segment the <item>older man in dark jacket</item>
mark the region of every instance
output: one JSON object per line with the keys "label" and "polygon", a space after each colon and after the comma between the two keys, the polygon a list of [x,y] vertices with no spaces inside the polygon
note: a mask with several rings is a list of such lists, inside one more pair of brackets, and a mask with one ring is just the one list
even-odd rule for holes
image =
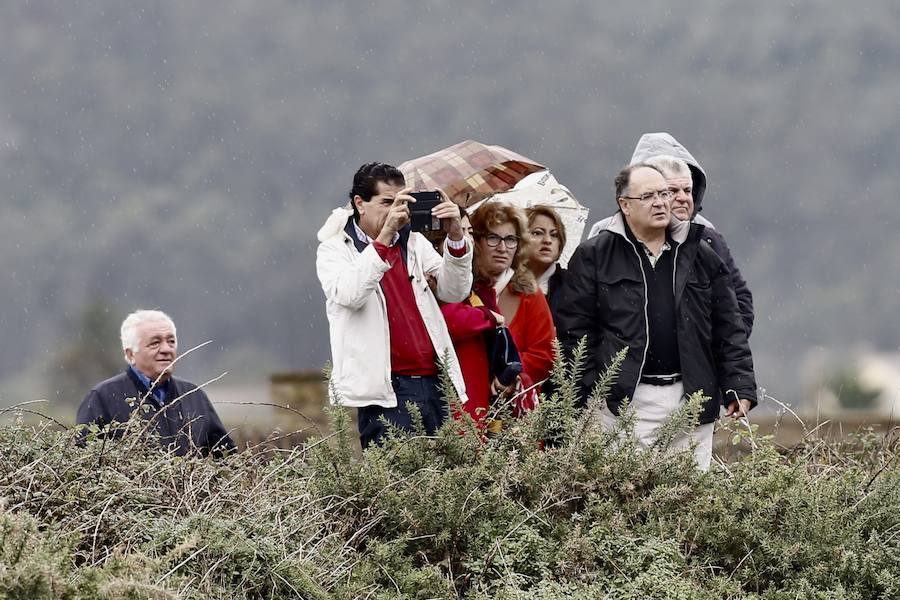
{"label": "older man in dark jacket", "polygon": [[[736,264],[729,248],[723,236],[708,219],[701,215],[707,184],[707,175],[700,163],[691,153],[670,134],[663,132],[643,134],[637,143],[629,164],[647,163],[661,169],[669,184],[669,188],[674,194],[672,201],[672,211],[674,216],[683,221],[694,221],[705,226],[703,237],[723,260],[729,270],[731,283],[738,302],[740,319],[744,323],[748,338],[751,336],[754,322],[754,311],[752,294],[747,283]],[[671,159],[684,162],[689,172],[667,172],[666,166],[671,164]],[[592,237],[609,223],[607,218],[593,225],[588,237]]]}
{"label": "older man in dark jacket", "polygon": [[580,383],[581,401],[584,405],[598,378],[620,350],[627,348],[627,355],[601,415],[608,426],[617,420],[622,402],[629,397],[636,416],[635,434],[642,445],[652,445],[659,427],[679,408],[685,397],[698,391],[709,397],[702,410],[698,429],[676,439],[674,445],[684,447],[696,440],[695,458],[699,467],[708,469],[711,459],[713,425],[723,405],[731,416],[743,416],[755,404],[756,384],[746,330],[738,315],[738,305],[726,265],[704,237],[704,226],[671,218],[671,193],[661,171],[648,165],[638,164],[626,168],[616,177],[616,193],[620,211],[593,237],[582,243],[571,258],[559,313],[559,333],[564,349],[570,352],[583,336],[587,338],[588,354]]}
{"label": "older man in dark jacket", "polygon": [[97,384],[85,397],[78,409],[76,423],[81,426],[78,441],[83,442],[88,433],[87,425],[95,424],[101,427],[106,435],[118,438],[125,432],[121,424],[128,422],[135,410],[147,421],[148,430],[157,432],[162,446],[181,456],[192,453],[220,455],[236,448],[203,390],[193,384],[171,376],[177,352],[176,326],[165,313],[155,310],[139,310],[128,316],[121,326],[121,341],[128,366],[123,373]]}

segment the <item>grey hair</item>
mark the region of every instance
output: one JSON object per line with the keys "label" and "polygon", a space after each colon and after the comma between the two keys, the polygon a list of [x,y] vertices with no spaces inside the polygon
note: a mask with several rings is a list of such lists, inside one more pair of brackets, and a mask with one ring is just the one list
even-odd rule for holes
{"label": "grey hair", "polygon": [[123,351],[130,349],[134,352],[139,351],[139,341],[137,333],[137,328],[142,324],[146,322],[165,322],[171,327],[173,334],[177,335],[175,325],[171,318],[164,312],[157,310],[142,310],[134,311],[126,317],[121,326],[120,334]]}
{"label": "grey hair", "polygon": [[692,178],[692,174],[688,165],[683,159],[669,155],[658,155],[644,160],[645,164],[655,167],[663,173],[664,177],[681,177]]}

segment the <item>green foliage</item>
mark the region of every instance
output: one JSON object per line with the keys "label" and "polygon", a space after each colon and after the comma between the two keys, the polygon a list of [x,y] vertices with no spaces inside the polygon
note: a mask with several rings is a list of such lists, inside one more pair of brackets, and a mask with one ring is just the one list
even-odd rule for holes
{"label": "green foliage", "polygon": [[633,436],[634,416],[626,407],[616,429],[603,431],[595,414],[601,396],[587,412],[572,412],[574,387],[565,383],[580,369],[577,359],[557,364],[557,391],[520,420],[508,419],[502,433],[485,439],[469,420],[451,421],[433,436],[395,431],[385,443],[355,458],[349,447],[354,427],[343,409],[331,409],[334,434],[290,451],[265,454],[240,453],[219,461],[176,457],[160,452],[149,438],[134,436],[118,441],[91,438],[84,448],[73,447],[71,433],[14,426],[0,429],[0,598],[499,598],[683,598],[688,599],[891,598],[900,595],[900,474],[897,439],[865,431],[839,444],[810,439],[788,451],[778,451],[770,439],[739,423],[727,425],[744,454],[736,461],[698,473],[689,452],[669,450],[666,440],[695,422],[701,396],[692,397],[661,431],[659,443],[648,451],[638,451]]}

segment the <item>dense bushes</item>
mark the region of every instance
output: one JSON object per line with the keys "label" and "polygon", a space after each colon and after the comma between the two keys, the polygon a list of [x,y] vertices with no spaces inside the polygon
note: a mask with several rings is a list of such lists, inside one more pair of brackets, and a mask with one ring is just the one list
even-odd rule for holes
{"label": "dense bushes", "polygon": [[[603,432],[589,415],[575,415],[569,407],[571,373],[558,369],[559,393],[522,421],[510,421],[500,435],[483,441],[469,423],[453,423],[434,436],[396,434],[386,445],[355,459],[348,447],[355,430],[343,412],[334,412],[334,436],[284,454],[243,453],[218,461],[169,457],[135,437],[121,442],[92,441],[85,449],[73,446],[71,433],[13,425],[0,431],[0,598],[774,598],[900,598],[900,475],[895,438],[866,433],[837,446],[813,439],[787,452],[778,452],[770,440],[733,425],[735,439],[748,453],[705,474],[694,471],[689,455],[673,455],[661,448],[640,454],[621,432]],[[694,399],[671,426],[683,426],[699,399]]]}

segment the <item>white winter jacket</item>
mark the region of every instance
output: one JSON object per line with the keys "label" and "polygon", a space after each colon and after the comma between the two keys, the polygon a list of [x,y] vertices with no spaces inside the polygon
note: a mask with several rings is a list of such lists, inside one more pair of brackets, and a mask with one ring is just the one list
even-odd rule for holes
{"label": "white winter jacket", "polygon": [[[390,266],[379,257],[372,243],[360,253],[345,228],[353,212],[348,208],[335,209],[318,234],[317,273],[326,297],[326,310],[329,323],[332,354],[333,372],[329,395],[331,403],[354,407],[373,405],[392,408],[398,405],[391,383],[390,340],[385,299],[379,282]],[[472,284],[472,247],[469,241],[465,256],[455,257],[445,250],[442,258],[425,237],[413,231],[409,236],[407,248],[407,266],[417,305],[438,358],[449,355],[448,371],[461,402],[467,401],[463,379],[456,354],[440,309],[424,275],[430,272],[437,280],[436,294],[444,302],[460,302],[469,296]]]}

